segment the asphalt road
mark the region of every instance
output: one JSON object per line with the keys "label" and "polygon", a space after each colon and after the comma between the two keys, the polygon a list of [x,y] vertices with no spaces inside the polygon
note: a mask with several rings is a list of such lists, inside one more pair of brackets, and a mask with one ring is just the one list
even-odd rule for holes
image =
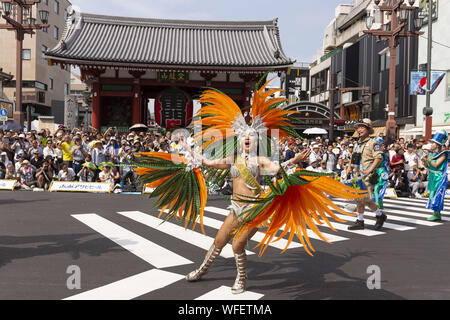
{"label": "asphalt road", "polygon": [[[61,193],[0,192],[0,300],[60,300],[155,270],[174,275],[185,275],[197,267],[203,260],[205,250],[189,243],[189,239],[178,239],[171,235],[117,213],[135,211],[156,216],[156,211],[152,209],[152,202],[146,195],[120,195]],[[312,258],[301,248],[289,249],[283,255],[279,249],[270,247],[261,258],[256,254],[249,256],[248,269],[248,292],[257,293],[260,300],[349,299],[450,299],[450,221],[432,227],[407,223],[402,224],[413,227],[406,231],[384,230],[383,234],[372,236],[353,234],[343,231],[322,230],[347,239],[329,244],[316,240],[312,240],[316,253]],[[192,262],[168,267],[156,267],[107,237],[76,219],[74,215],[84,216],[93,214],[158,245]],[[181,279],[175,280],[155,290],[136,295],[135,299],[164,300],[193,300],[223,286],[231,287],[236,275],[234,259],[220,257],[201,283],[188,283]],[[69,289],[67,283],[72,274],[67,272],[70,265],[80,269],[80,289]],[[380,289],[368,289],[368,280],[373,274],[369,266],[379,267]],[[213,198],[208,201],[208,206],[226,209],[228,202],[222,199]],[[211,212],[205,215],[216,220],[224,220],[223,216]],[[206,227],[207,236],[214,237],[217,230],[211,227]],[[248,249],[258,254],[254,247],[257,242],[251,242]],[[409,210],[408,204],[400,203],[407,215]],[[414,212],[420,212],[417,205]]]}

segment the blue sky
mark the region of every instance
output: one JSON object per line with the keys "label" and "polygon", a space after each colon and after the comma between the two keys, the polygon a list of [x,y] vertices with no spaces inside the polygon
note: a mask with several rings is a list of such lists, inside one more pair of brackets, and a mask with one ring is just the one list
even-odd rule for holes
{"label": "blue sky", "polygon": [[261,0],[257,1],[253,0],[160,0],[104,0],[100,1],[86,0],[71,0],[72,4],[83,12],[112,15],[169,19],[210,20],[271,20],[279,17],[280,34],[284,51],[289,57],[301,62],[312,62],[312,58],[322,45],[324,30],[333,18],[336,6],[341,3],[352,3],[352,0]]}

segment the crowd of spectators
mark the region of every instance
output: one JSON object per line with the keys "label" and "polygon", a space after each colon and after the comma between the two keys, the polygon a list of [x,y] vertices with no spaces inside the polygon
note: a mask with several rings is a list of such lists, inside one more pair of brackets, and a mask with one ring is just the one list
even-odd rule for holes
{"label": "crowd of spectators", "polygon": [[[427,189],[428,171],[425,165],[426,158],[430,149],[425,140],[421,138],[417,139],[410,137],[409,139],[399,138],[392,145],[382,147],[387,157],[387,166],[389,170],[389,178],[388,187],[395,189],[397,194],[403,197],[422,198]],[[337,178],[343,181],[348,181],[352,178],[345,175],[347,174],[346,169],[351,163],[351,156],[358,143],[358,138],[356,138],[346,135],[342,138],[338,137],[336,141],[330,142],[329,140],[318,137],[314,139],[303,141],[299,139],[295,141],[284,140],[280,145],[280,152],[282,155],[282,161],[286,161],[292,158],[303,149],[308,148],[312,150],[310,155],[309,162],[300,164],[300,168],[323,173],[335,173]],[[450,171],[447,172],[450,180]],[[382,139],[384,134],[379,134]],[[445,148],[449,148],[448,143]]]}
{"label": "crowd of spectators", "polygon": [[[180,136],[172,136],[171,132],[163,133],[148,131],[135,131],[125,134],[118,133],[117,128],[109,128],[105,133],[95,132],[87,132],[84,127],[68,130],[62,126],[52,134],[49,130],[34,131],[27,133],[0,130],[0,179],[17,180],[20,184],[20,188],[26,190],[48,190],[52,181],[111,182],[121,191],[135,191],[139,188],[136,175],[131,165],[137,152],[158,152],[179,153],[186,143]],[[412,138],[408,139],[401,138],[384,149],[388,159],[388,166],[390,170],[389,187],[394,188],[400,196],[421,198],[426,189],[428,172],[424,164],[424,160],[428,152],[425,140]],[[359,139],[346,135],[333,141],[318,137],[311,139],[282,140],[279,145],[280,157],[282,162],[290,160],[307,147],[311,150],[310,161],[299,164],[300,168],[323,173],[334,173],[338,179],[347,180],[345,168],[351,164],[351,155]]]}
{"label": "crowd of spectators", "polygon": [[62,126],[52,134],[49,130],[32,131],[28,133],[0,130],[0,179],[17,180],[20,184],[20,188],[26,190],[48,190],[52,181],[112,182],[116,189],[133,191],[138,188],[137,178],[131,166],[126,166],[134,161],[136,152],[170,152],[176,151],[178,140],[171,138],[171,132],[164,135],[157,132],[143,132],[135,131],[125,134],[120,134],[116,128],[110,128],[104,133],[85,131],[83,127],[69,130]]}

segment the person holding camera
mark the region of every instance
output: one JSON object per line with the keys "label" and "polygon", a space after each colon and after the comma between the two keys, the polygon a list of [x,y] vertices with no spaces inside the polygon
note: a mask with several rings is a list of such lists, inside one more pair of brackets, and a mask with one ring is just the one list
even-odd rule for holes
{"label": "person holding camera", "polygon": [[369,136],[374,133],[371,119],[364,119],[361,123],[357,123],[355,127],[359,136],[359,140],[352,154],[351,166],[348,167],[347,174],[353,169],[355,176],[359,181],[360,189],[368,191],[367,196],[365,198],[357,200],[357,205],[358,219],[353,225],[348,228],[350,230],[365,230],[364,219],[365,206],[368,206],[376,215],[376,219],[375,230],[381,230],[387,218],[387,217],[373,200],[374,198],[374,189],[380,178],[376,171],[385,159],[379,143]]}
{"label": "person holding camera", "polygon": [[426,176],[424,168],[420,168],[416,164],[408,173],[407,177],[408,175],[409,186],[411,190],[411,196],[419,199],[423,199],[421,193],[419,193],[419,190],[426,190],[428,183],[426,180]]}
{"label": "person holding camera", "polygon": [[55,175],[55,171],[54,171],[52,166],[47,159],[43,163],[41,168],[37,171],[36,175],[38,187],[41,189],[48,190],[49,187]]}

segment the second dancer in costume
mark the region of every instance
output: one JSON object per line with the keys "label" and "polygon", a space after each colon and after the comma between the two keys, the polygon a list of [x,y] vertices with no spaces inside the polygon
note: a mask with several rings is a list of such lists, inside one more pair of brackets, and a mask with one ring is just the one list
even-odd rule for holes
{"label": "second dancer in costume", "polygon": [[440,132],[437,132],[431,141],[431,151],[426,160],[426,166],[429,170],[429,179],[428,184],[429,200],[425,208],[433,210],[433,215],[427,220],[437,222],[442,220],[441,212],[443,211],[446,191],[448,182],[447,171],[450,158],[450,152],[442,150],[448,139],[448,134],[445,130]]}

